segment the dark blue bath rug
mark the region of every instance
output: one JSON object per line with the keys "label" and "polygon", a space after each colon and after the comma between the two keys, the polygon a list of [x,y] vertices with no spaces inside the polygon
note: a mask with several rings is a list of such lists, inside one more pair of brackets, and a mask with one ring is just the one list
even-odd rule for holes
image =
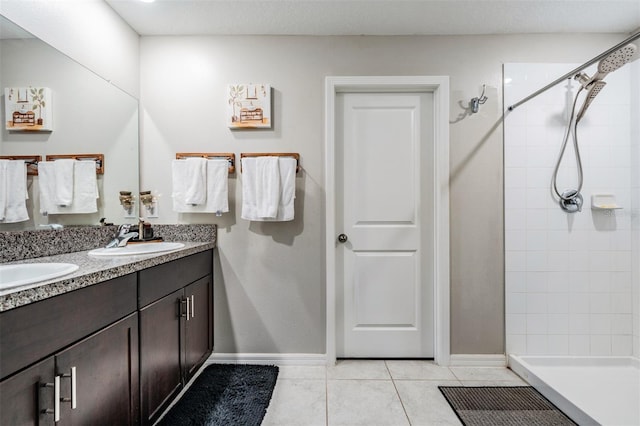
{"label": "dark blue bath rug", "polygon": [[223,364],[213,364],[205,368],[182,397],[160,421],[158,424],[164,426],[223,426],[259,426],[263,420],[273,392],[279,370],[277,366]]}
{"label": "dark blue bath rug", "polygon": [[441,392],[462,423],[466,426],[535,426],[568,425],[572,426],[576,424],[543,396],[530,386],[522,386],[508,387],[504,386],[486,387],[438,386]]}

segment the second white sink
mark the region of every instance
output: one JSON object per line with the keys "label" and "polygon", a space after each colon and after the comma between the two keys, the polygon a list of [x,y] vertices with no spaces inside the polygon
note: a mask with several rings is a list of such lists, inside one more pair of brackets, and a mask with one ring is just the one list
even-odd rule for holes
{"label": "second white sink", "polygon": [[77,270],[79,266],[74,264],[64,263],[27,263],[23,264],[0,265],[0,290],[4,290],[12,288],[35,283],[63,276],[71,273]]}
{"label": "second white sink", "polygon": [[152,242],[150,243],[131,243],[123,247],[105,248],[94,249],[88,252],[89,255],[96,256],[117,256],[138,255],[149,254],[174,250],[184,247],[184,243],[170,242]]}

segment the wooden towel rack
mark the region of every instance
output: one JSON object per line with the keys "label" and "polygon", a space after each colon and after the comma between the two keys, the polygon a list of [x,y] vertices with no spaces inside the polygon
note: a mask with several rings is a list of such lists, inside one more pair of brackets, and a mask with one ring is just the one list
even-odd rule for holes
{"label": "wooden towel rack", "polygon": [[[261,157],[265,156],[286,157],[290,157],[295,158],[296,162],[296,173],[300,172],[301,169],[300,164],[300,153],[241,153],[240,155],[241,159],[245,157]],[[242,163],[241,165],[241,173],[242,171]]]}
{"label": "wooden towel rack", "polygon": [[79,161],[88,160],[92,160],[96,162],[96,174],[104,174],[104,154],[62,154],[60,155],[46,155],[46,161],[54,161],[60,159],[74,159]]}
{"label": "wooden towel rack", "polygon": [[0,156],[0,159],[11,160],[23,160],[27,166],[27,175],[38,175],[38,163],[42,160],[42,156],[38,155],[17,155],[13,156]]}
{"label": "wooden towel rack", "polygon": [[196,152],[194,153],[176,153],[176,159],[183,159],[196,157],[200,157],[210,159],[226,159],[229,163],[229,174],[235,173],[235,153],[208,153]]}

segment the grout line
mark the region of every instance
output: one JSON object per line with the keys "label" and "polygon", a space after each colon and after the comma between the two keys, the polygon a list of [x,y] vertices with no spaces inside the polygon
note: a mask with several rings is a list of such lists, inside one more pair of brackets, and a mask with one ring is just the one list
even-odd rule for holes
{"label": "grout line", "polygon": [[329,366],[325,366],[325,426],[329,426],[329,401],[328,382],[328,372]]}
{"label": "grout line", "polygon": [[395,390],[402,407],[404,413],[407,420],[409,426],[411,426],[411,421],[409,417],[406,409],[403,402],[396,385],[395,380],[392,375],[387,363],[387,360],[385,360],[384,363],[388,373],[390,377]]}

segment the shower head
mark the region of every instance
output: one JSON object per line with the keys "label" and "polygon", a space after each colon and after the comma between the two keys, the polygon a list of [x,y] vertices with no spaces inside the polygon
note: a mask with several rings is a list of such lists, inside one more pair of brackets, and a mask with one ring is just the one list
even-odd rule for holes
{"label": "shower head", "polygon": [[627,45],[614,52],[599,62],[598,67],[598,73],[604,73],[605,75],[616,70],[626,64],[634,55],[637,49],[635,45],[631,43]]}
{"label": "shower head", "polygon": [[618,69],[630,61],[636,52],[637,48],[634,44],[630,43],[613,52],[600,61],[598,64],[597,72],[590,79],[585,73],[578,73],[574,78],[581,84],[583,88],[588,90],[585,100],[579,112],[576,117],[576,122],[579,122],[584,115],[589,106],[594,99],[600,92],[606,84],[603,80],[606,75]]}
{"label": "shower head", "polygon": [[597,72],[590,78],[584,73],[579,73],[574,77],[585,89],[589,89],[592,84],[597,81],[603,80],[606,75],[618,69],[631,60],[637,51],[637,47],[634,44],[630,43],[626,45],[608,55],[598,63]]}
{"label": "shower head", "polygon": [[591,84],[588,91],[584,102],[576,118],[576,122],[579,122],[594,99],[600,92],[607,83],[601,80],[597,80]]}

